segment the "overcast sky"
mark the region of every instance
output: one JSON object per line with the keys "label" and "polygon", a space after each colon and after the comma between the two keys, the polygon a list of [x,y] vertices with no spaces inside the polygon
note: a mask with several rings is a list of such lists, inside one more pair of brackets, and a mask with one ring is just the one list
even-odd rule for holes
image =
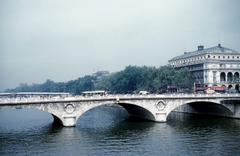
{"label": "overcast sky", "polygon": [[48,79],[56,81],[66,81],[101,70],[107,70],[112,72],[122,70],[126,65],[151,66],[159,66],[167,64],[169,59],[186,51],[191,51],[196,50],[197,45],[202,44],[206,47],[216,46],[219,43],[226,47],[240,51],[240,13],[239,8],[240,4],[240,0],[131,0],[0,0],[0,90],[15,87],[20,83],[41,83]]}

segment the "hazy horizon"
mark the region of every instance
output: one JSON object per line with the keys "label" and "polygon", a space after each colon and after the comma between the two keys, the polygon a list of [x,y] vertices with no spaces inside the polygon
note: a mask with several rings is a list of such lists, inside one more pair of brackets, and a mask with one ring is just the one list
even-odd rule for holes
{"label": "hazy horizon", "polygon": [[209,47],[215,46],[219,43],[223,46],[240,51],[240,13],[239,11],[240,1],[236,0],[203,0],[199,1],[189,0],[171,0],[167,1],[159,0],[153,0],[149,1],[143,0],[126,0],[118,1],[104,0],[100,1],[94,0],[83,1],[71,0],[67,1],[61,0],[2,0],[0,3],[0,21],[1,19],[0,31],[0,91],[9,88],[14,88],[21,83],[41,83],[49,79],[58,82],[63,82],[96,72],[102,70],[113,72],[124,69],[127,65],[150,66],[154,66],[158,67],[167,64],[169,59],[175,56],[183,54],[186,51],[195,51],[200,44]]}

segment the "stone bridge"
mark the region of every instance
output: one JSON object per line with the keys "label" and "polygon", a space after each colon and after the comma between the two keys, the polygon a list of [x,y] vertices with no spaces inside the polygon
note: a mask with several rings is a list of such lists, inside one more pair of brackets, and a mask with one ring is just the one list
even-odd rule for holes
{"label": "stone bridge", "polygon": [[38,109],[50,113],[53,117],[55,122],[62,124],[64,126],[75,126],[78,119],[86,112],[92,109],[103,105],[112,104],[116,104],[121,106],[127,110],[130,116],[136,117],[153,121],[160,122],[166,122],[169,114],[173,111],[185,112],[190,113],[197,113],[204,114],[221,116],[235,118],[240,118],[240,94],[214,94],[210,95],[204,94],[172,94],[170,95],[111,95],[103,96],[81,97],[77,96],[60,98],[20,98],[0,99],[0,108],[14,108],[19,109],[23,108]]}

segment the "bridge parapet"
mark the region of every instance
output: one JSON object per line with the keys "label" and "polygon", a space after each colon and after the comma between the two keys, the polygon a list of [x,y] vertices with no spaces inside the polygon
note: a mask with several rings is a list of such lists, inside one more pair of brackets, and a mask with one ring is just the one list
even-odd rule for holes
{"label": "bridge parapet", "polygon": [[88,100],[89,101],[94,100],[103,101],[113,99],[139,99],[199,99],[209,99],[216,98],[220,99],[225,98],[239,98],[240,96],[240,94],[153,94],[145,95],[131,94],[127,95],[119,94],[109,94],[111,95],[101,96],[92,96],[88,97],[82,96],[78,96],[58,97],[40,97],[42,96],[36,97],[22,97],[10,98],[6,98],[0,97],[0,104],[9,103],[25,103],[30,102],[28,103],[36,102],[40,102],[57,101],[61,102],[66,101],[84,101]]}

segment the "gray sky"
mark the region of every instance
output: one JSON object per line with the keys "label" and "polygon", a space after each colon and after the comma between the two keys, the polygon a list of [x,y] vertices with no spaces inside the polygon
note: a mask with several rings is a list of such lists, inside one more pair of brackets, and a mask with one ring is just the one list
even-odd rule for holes
{"label": "gray sky", "polygon": [[169,59],[186,51],[196,50],[197,45],[202,44],[206,47],[214,46],[220,43],[224,46],[230,48],[240,51],[240,13],[239,8],[240,4],[240,0],[132,0],[0,0],[0,90],[15,87],[21,82],[34,83],[42,83],[47,79],[51,79],[55,81],[66,81],[101,70],[118,71],[123,69],[128,65],[137,65],[158,66],[165,65]]}

